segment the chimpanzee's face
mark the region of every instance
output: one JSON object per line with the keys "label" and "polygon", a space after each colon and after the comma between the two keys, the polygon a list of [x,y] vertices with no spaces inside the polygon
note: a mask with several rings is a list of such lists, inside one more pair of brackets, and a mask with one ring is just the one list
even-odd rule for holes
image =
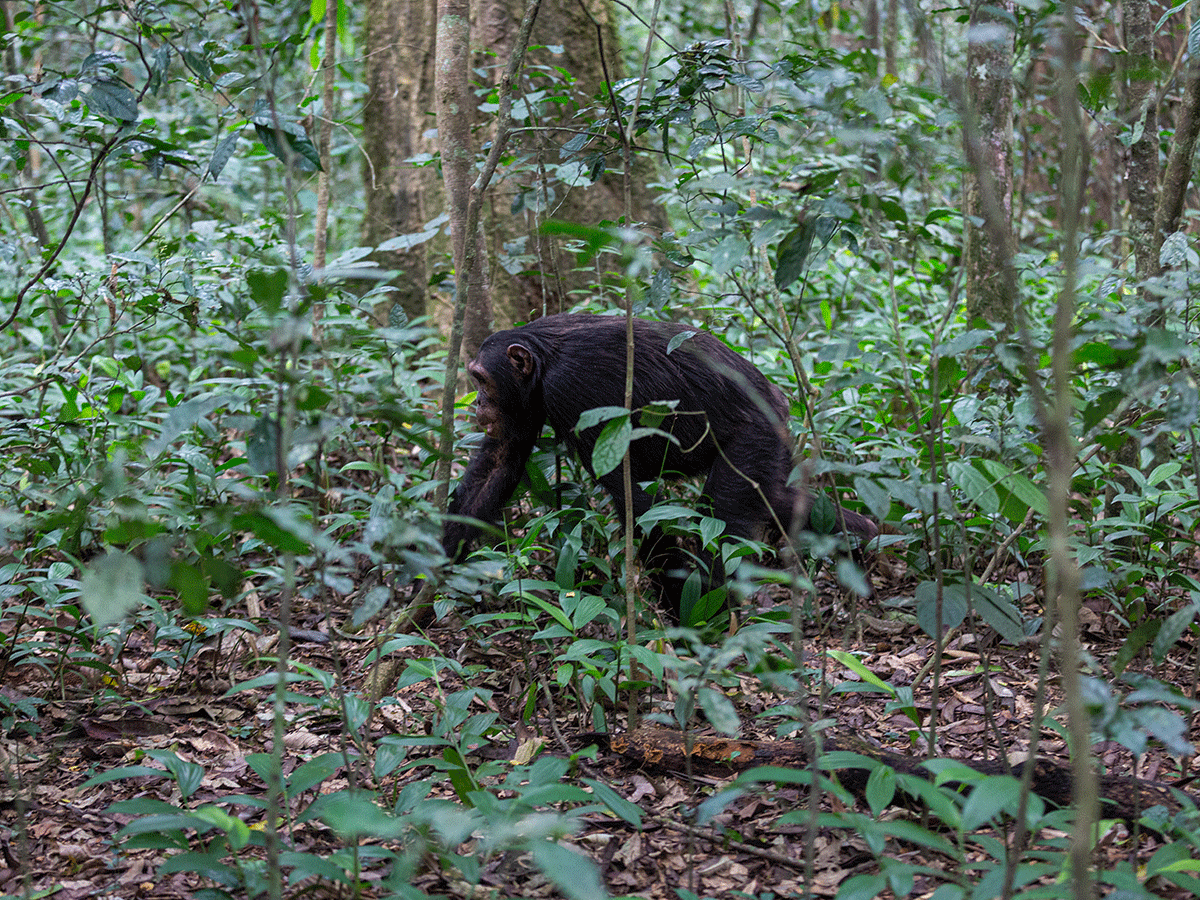
{"label": "chimpanzee's face", "polygon": [[471,360],[467,368],[477,386],[476,417],[479,426],[490,438],[499,439],[503,436],[501,425],[503,419],[499,402],[499,390],[495,380],[486,368],[476,360]]}

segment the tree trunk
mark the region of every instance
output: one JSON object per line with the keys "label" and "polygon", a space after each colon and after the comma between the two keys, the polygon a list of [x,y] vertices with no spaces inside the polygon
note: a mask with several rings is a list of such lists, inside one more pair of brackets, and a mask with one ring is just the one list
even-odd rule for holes
{"label": "tree trunk", "polygon": [[968,35],[967,90],[968,111],[964,131],[969,167],[964,187],[966,292],[967,318],[999,322],[1010,328],[1014,322],[1013,299],[1007,295],[1004,267],[1011,247],[1012,211],[1012,59],[1014,51],[1014,4],[1009,0],[998,5],[992,0],[972,0]]}
{"label": "tree trunk", "polygon": [[1200,60],[1194,57],[1189,60],[1186,86],[1177,116],[1175,131],[1166,171],[1163,182],[1156,218],[1157,232],[1164,238],[1178,230],[1191,177],[1195,149],[1200,128]]}
{"label": "tree trunk", "polygon": [[1153,25],[1149,0],[1126,0],[1123,6],[1125,40],[1127,52],[1126,72],[1127,84],[1126,117],[1130,123],[1133,139],[1130,143],[1126,179],[1130,212],[1130,230],[1138,279],[1144,282],[1158,274],[1161,239],[1155,222],[1159,165],[1159,145],[1157,103],[1154,87],[1154,58]]}
{"label": "tree trunk", "polygon": [[[614,155],[605,160],[604,173],[594,183],[587,171],[573,171],[560,151],[579,131],[578,113],[594,106],[606,83],[623,76],[611,0],[584,0],[580,2],[543,4],[536,25],[522,93],[545,91],[546,101],[530,103],[511,140],[508,166],[489,191],[484,212],[484,275],[498,327],[568,308],[597,292],[597,285],[607,273],[594,267],[578,272],[573,252],[564,251],[562,239],[541,234],[542,224],[552,218],[591,225],[622,220],[625,214],[620,160]],[[363,240],[371,247],[396,236],[421,232],[426,224],[445,210],[446,201],[434,167],[417,168],[404,160],[435,150],[426,135],[433,127],[434,0],[370,0],[366,47],[369,95],[365,119],[368,201]],[[483,0],[472,8],[473,67],[494,88],[510,51],[521,16],[522,0]],[[404,271],[397,285],[405,311],[411,316],[427,311],[428,283],[438,276],[430,248],[444,254],[447,245],[430,242],[408,251],[386,254],[380,262]],[[665,226],[665,214],[647,187],[652,165],[644,159],[635,159],[633,194],[634,219],[656,233]],[[490,121],[472,107],[473,145],[477,150],[488,139]],[[480,100],[472,84],[471,106]],[[465,344],[473,344],[470,322]],[[568,83],[557,70],[571,74]]]}
{"label": "tree trunk", "polygon": [[[456,293],[467,292],[462,346],[467,357],[474,356],[491,327],[490,300],[484,275],[486,262],[479,233],[468,219],[475,158],[472,130],[474,103],[470,88],[471,6],[469,0],[438,0],[435,83],[438,138],[447,203],[454,260]],[[476,242],[475,252],[468,258],[468,242]]]}
{"label": "tree trunk", "polygon": [[[621,221],[625,215],[621,159],[617,153],[606,157],[603,174],[593,182],[588,171],[570,172],[571,159],[563,157],[562,148],[579,134],[581,109],[589,119],[605,84],[625,77],[611,0],[584,0],[580,2],[542,4],[529,55],[530,71],[554,72],[558,67],[572,74],[573,82],[542,76],[526,81],[526,89],[540,90],[561,101],[531,104],[529,119],[522,124],[531,129],[512,136],[509,148],[527,164],[497,184],[485,216],[489,259],[497,262],[491,273],[493,308],[499,324],[508,324],[567,309],[598,293],[598,283],[610,273],[592,268],[578,271],[574,253],[565,249],[561,240],[541,233],[542,225],[551,218],[588,225]],[[491,0],[481,32],[482,43],[505,59],[520,17],[522,0]],[[632,189],[633,224],[641,224],[657,235],[665,227],[666,217],[646,186],[653,173],[648,158],[635,156]]]}
{"label": "tree trunk", "polygon": [[[436,148],[432,139],[434,99],[434,0],[370,0],[364,36],[367,94],[364,106],[364,175],[366,206],[363,224],[363,244],[374,247],[391,239],[422,232],[426,223],[442,211],[442,189],[434,166],[419,167],[408,161],[422,154],[432,156]],[[372,257],[384,268],[398,270],[391,302],[376,309],[383,323],[389,321],[388,310],[395,303],[409,320],[429,313],[430,249],[440,244],[421,243],[406,249],[380,251]]]}

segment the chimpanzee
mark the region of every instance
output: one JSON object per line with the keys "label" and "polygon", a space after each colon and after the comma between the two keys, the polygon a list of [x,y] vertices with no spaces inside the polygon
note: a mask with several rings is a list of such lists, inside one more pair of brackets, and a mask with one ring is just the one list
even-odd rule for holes
{"label": "chimpanzee", "polygon": [[[793,461],[786,398],[756,367],[712,335],[698,330],[668,352],[669,341],[689,329],[677,324],[635,319],[634,324],[635,357],[632,405],[636,411],[656,401],[677,401],[673,413],[656,426],[677,440],[656,434],[630,443],[635,519],[652,507],[651,496],[637,483],[707,473],[703,494],[712,515],[724,521],[729,535],[758,539],[769,524],[777,523],[787,534],[797,514],[805,526],[811,499],[787,484]],[[448,512],[452,515],[494,524],[519,482],[545,421],[589,468],[601,425],[576,432],[579,415],[595,407],[624,405],[626,330],[624,317],[558,313],[488,337],[467,368],[478,385],[477,419],[486,436],[458,485]],[[683,552],[655,526],[642,540],[639,555],[648,569],[655,570],[660,596],[677,622],[686,569]],[[447,556],[462,559],[480,532],[478,525],[457,518],[447,523],[443,544]],[[874,522],[863,516],[843,509],[840,527],[868,541],[878,533]],[[624,498],[621,467],[599,478],[624,518]],[[717,564],[709,559],[712,582],[724,578]]]}

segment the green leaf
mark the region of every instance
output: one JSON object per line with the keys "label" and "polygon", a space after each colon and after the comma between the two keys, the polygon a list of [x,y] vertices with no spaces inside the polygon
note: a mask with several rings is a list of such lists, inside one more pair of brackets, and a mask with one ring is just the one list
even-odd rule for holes
{"label": "green leaf", "polygon": [[576,432],[580,433],[599,424],[628,414],[628,410],[622,406],[604,406],[593,408],[585,411],[581,414],[575,428]]}
{"label": "green leaf", "polygon": [[940,352],[943,357],[957,356],[964,353],[985,347],[996,336],[993,331],[985,329],[972,329],[956,336],[940,347]]}
{"label": "green leaf", "polygon": [[839,583],[864,598],[872,597],[873,590],[862,568],[851,557],[843,556],[838,558],[836,566],[836,572]]}
{"label": "green leaf", "polygon": [[1022,522],[1029,509],[1033,509],[1036,513],[1044,518],[1048,516],[1048,506],[1046,498],[1041,489],[1023,474],[1014,472],[998,461],[990,459],[980,459],[973,462],[991,479],[997,491],[1001,505],[1002,514],[1011,521],[1018,524]]}
{"label": "green leaf", "polygon": [[169,856],[156,870],[157,875],[167,875],[183,872],[193,873],[229,888],[237,887],[241,881],[237,866],[223,861],[226,854],[225,848],[214,848],[206,852],[187,851]]}
{"label": "green leaf", "polygon": [[854,480],[855,491],[858,497],[876,519],[882,522],[887,520],[890,514],[892,501],[890,493],[883,487],[873,480],[862,476],[856,476]]}
{"label": "green leaf", "polygon": [[1018,646],[1026,636],[1023,618],[1017,605],[1006,596],[1012,589],[1008,587],[998,591],[987,585],[972,585],[971,599],[975,609],[984,622],[994,629],[1006,642]]}
{"label": "green leaf", "polygon": [[163,770],[140,765],[133,765],[113,769],[96,775],[88,779],[80,786],[81,790],[94,786],[116,780],[149,776],[161,778],[167,778],[169,773]]}
{"label": "green leaf", "polygon": [[269,123],[263,125],[256,116],[254,122],[257,136],[265,149],[277,158],[301,171],[321,171],[319,153],[300,127],[288,127],[290,123],[280,122],[278,129]]}
{"label": "green leaf", "polygon": [[948,463],[947,470],[952,481],[963,494],[967,502],[978,507],[987,515],[997,515],[1000,511],[999,498],[991,483],[990,479],[968,462],[960,460],[953,460]]}
{"label": "green leaf", "polygon": [[806,219],[803,223],[785,236],[780,243],[777,255],[775,278],[777,288],[783,290],[802,276],[805,269],[815,233],[815,219]]}
{"label": "green leaf", "polygon": [[1012,776],[991,776],[978,781],[972,789],[962,810],[962,826],[964,831],[972,831],[983,826],[1004,811],[1014,814],[1017,808],[1020,794],[1020,782]]}
{"label": "green leaf", "polygon": [[726,524],[723,520],[708,516],[702,516],[700,520],[700,535],[702,545],[707,547],[713,544],[725,531]]}
{"label": "green leaf", "polygon": [[835,900],[874,900],[886,891],[887,885],[885,877],[879,874],[861,874],[852,876],[841,883]]}
{"label": "green leaf", "polygon": [[708,686],[699,688],[697,692],[697,699],[700,707],[704,712],[709,724],[723,734],[734,735],[739,731],[741,723],[734,705],[724,693]]}
{"label": "green leaf", "polygon": [[632,432],[632,423],[627,413],[608,422],[601,432],[593,449],[592,460],[592,467],[595,477],[600,478],[616,469],[621,464],[628,449]]}
{"label": "green leaf", "polygon": [[235,149],[242,130],[240,123],[232,132],[224,137],[216,146],[208,163],[208,173],[215,182],[231,158]]}
{"label": "green leaf", "polygon": [[[937,633],[937,606],[938,598],[937,581],[925,581],[918,584],[915,594],[917,622],[926,634],[935,638],[941,637]],[[942,586],[942,630],[947,630],[961,624],[966,615],[967,607],[963,585],[950,583]]]}
{"label": "green leaf", "polygon": [[254,302],[273,314],[277,313],[280,309],[289,284],[289,273],[284,269],[265,270],[251,269],[246,274],[250,294]]}
{"label": "green leaf", "polygon": [[595,865],[590,859],[556,843],[535,840],[530,847],[531,855],[538,868],[571,900],[607,900],[607,894]]}
{"label": "green leaf", "polygon": [[302,555],[310,550],[310,543],[292,530],[283,528],[267,511],[257,511],[236,515],[231,523],[234,530],[249,531],[269,546],[281,552],[289,552]]}
{"label": "green leaf", "polygon": [[88,106],[95,112],[123,122],[132,122],[138,119],[138,103],[136,95],[123,83],[112,81],[96,81],[91,84],[87,97]]}
{"label": "green leaf", "polygon": [[249,843],[250,831],[247,825],[240,819],[215,806],[207,805],[194,810],[193,814],[196,818],[209,822],[217,828],[224,832],[232,850],[239,850],[243,848]]}
{"label": "green leaf", "polygon": [[207,610],[207,605],[209,588],[208,581],[198,567],[188,562],[177,560],[172,565],[168,586],[177,593],[185,613],[193,617],[201,615]]}
{"label": "green leaf", "polygon": [[1165,660],[1166,655],[1182,635],[1195,621],[1197,613],[1197,606],[1194,602],[1175,612],[1165,620],[1155,637],[1152,648],[1152,656],[1156,664],[1162,664]]}
{"label": "green leaf", "polygon": [[83,573],[80,584],[80,594],[82,605],[94,622],[100,626],[115,624],[123,619],[130,612],[146,601],[142,588],[145,579],[140,561],[125,553],[111,549],[106,555],[90,563]]}
{"label": "green leaf", "polygon": [[1111,663],[1114,673],[1119,674],[1123,673],[1130,663],[1145,646],[1155,639],[1163,624],[1162,620],[1156,619],[1149,619],[1136,626],[1126,634],[1124,640],[1113,657]]}
{"label": "green leaf", "polygon": [[607,605],[603,598],[590,594],[580,599],[580,600],[571,614],[571,622],[574,630],[581,629],[600,615],[607,609]]}
{"label": "green leaf", "polygon": [[[543,223],[541,229],[543,234],[563,237],[581,242],[585,248],[579,255],[581,259],[589,259],[600,250],[609,247],[619,247],[622,243],[621,236],[603,227],[585,225],[553,219]],[[586,142],[587,134],[580,135]]]}
{"label": "green leaf", "polygon": [[[404,835],[410,827],[380,808],[368,794],[344,790],[332,794],[320,796],[309,808],[305,816],[316,816],[342,837],[369,837],[377,839],[396,839]],[[436,811],[430,810],[430,824],[440,831],[446,823],[445,808],[439,806]],[[456,804],[446,803],[452,814],[461,813],[466,817],[467,827],[478,823],[474,815]],[[451,837],[457,837],[460,831],[454,828]]]}
{"label": "green leaf", "polygon": [[828,656],[857,675],[863,681],[872,685],[889,694],[895,694],[895,689],[881,679],[861,662],[858,658],[848,652],[834,649],[826,650]]}
{"label": "green leaf", "polygon": [[647,305],[651,310],[658,311],[665,309],[671,298],[673,287],[673,279],[670,269],[664,266],[656,270],[651,280],[646,296]]}
{"label": "green leaf", "polygon": [[251,470],[260,475],[268,475],[275,472],[278,465],[280,429],[271,415],[264,415],[258,418],[246,438],[246,459]]}
{"label": "green leaf", "polygon": [[675,350],[685,342],[694,338],[698,332],[691,329],[686,329],[673,335],[668,342],[666,351],[668,355],[672,354]]}
{"label": "green leaf", "polygon": [[869,775],[865,791],[865,797],[873,813],[878,816],[890,805],[894,797],[896,788],[896,773],[890,766],[880,765],[872,770]]}
{"label": "green leaf", "polygon": [[292,799],[322,783],[340,769],[345,762],[345,758],[341,753],[329,752],[317,756],[295,769],[287,779],[286,788],[287,798]]}
{"label": "green leaf", "polygon": [[1178,473],[1182,467],[1179,462],[1171,461],[1159,464],[1150,474],[1146,479],[1147,486],[1154,486],[1168,479]]}
{"label": "green leaf", "polygon": [[834,534],[837,530],[837,519],[836,510],[830,499],[822,494],[818,494],[812,498],[812,503],[809,513],[808,529],[815,534],[827,535]]}
{"label": "green leaf", "polygon": [[1082,412],[1082,424],[1085,432],[1090,432],[1113,412],[1125,397],[1125,392],[1118,389],[1111,389],[1100,394],[1089,402]]}
{"label": "green leaf", "polygon": [[178,784],[182,800],[187,800],[199,787],[202,782],[205,772],[204,768],[198,764],[181,758],[174,751],[164,750],[148,750],[146,756],[164,765]]}
{"label": "green leaf", "polygon": [[159,434],[146,445],[146,455],[152,459],[160,454],[181,435],[195,426],[212,412],[226,402],[226,395],[211,393],[201,395],[178,404],[171,409],[164,420]]}
{"label": "green leaf", "polygon": [[346,872],[343,867],[314,853],[295,851],[284,851],[279,854],[280,867],[287,870],[289,884],[295,885],[306,879],[315,878],[323,879],[330,884],[341,884],[346,882]]}
{"label": "green leaf", "polygon": [[731,271],[736,267],[742,265],[746,258],[749,251],[749,244],[747,240],[739,235],[730,235],[722,240],[713,250],[711,255],[713,267],[717,274],[723,275]]}
{"label": "green leaf", "polygon": [[641,829],[642,813],[640,807],[619,795],[613,788],[605,783],[595,779],[585,777],[581,780],[591,788],[595,798],[621,819],[636,829]]}

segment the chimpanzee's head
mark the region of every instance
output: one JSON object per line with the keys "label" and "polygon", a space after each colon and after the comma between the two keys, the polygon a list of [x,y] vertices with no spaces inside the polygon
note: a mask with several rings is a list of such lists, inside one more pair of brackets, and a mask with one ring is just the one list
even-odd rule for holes
{"label": "chimpanzee's head", "polygon": [[467,369],[477,385],[477,422],[490,437],[498,439],[505,435],[504,420],[525,415],[538,380],[538,366],[533,350],[521,342],[504,345],[505,335],[497,334],[485,340],[475,358],[468,363]]}

